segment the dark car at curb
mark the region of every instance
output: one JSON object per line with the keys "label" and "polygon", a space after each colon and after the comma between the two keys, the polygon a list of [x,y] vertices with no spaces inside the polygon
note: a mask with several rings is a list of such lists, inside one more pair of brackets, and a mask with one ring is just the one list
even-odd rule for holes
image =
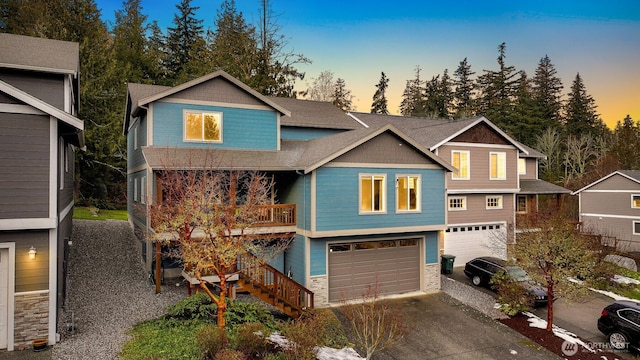
{"label": "dark car at curb", "polygon": [[640,353],[640,302],[625,300],[618,300],[604,308],[598,321],[597,326],[600,332],[607,336],[611,347],[616,350],[629,350]]}
{"label": "dark car at curb", "polygon": [[493,277],[501,271],[505,272],[515,280],[519,282],[531,295],[534,299],[535,306],[543,306],[547,304],[548,300],[547,290],[544,286],[534,283],[526,272],[520,267],[508,264],[506,261],[496,257],[479,257],[469,261],[465,264],[464,273],[468,277],[475,286],[489,286]]}

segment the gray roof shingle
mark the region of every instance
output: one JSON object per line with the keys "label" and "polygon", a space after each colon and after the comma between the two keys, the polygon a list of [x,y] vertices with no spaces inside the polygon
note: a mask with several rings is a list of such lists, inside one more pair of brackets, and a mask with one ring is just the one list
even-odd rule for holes
{"label": "gray roof shingle", "polygon": [[54,73],[59,73],[70,74],[77,76],[79,69],[79,43],[48,39],[4,33],[0,33],[0,67],[28,70],[44,71]]}
{"label": "gray roof shingle", "polygon": [[572,192],[567,189],[557,185],[538,179],[520,179],[520,189],[519,194],[569,194]]}

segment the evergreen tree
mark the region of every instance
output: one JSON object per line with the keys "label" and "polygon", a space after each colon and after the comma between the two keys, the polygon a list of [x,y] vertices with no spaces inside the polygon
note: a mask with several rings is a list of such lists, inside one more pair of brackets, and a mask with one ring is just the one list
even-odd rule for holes
{"label": "evergreen tree", "polygon": [[513,126],[510,135],[519,141],[529,146],[535,146],[537,139],[546,128],[539,129],[536,125],[540,116],[532,92],[533,92],[531,82],[528,78],[525,71],[520,71],[519,85],[515,94],[515,99],[513,116]]}
{"label": "evergreen tree", "polygon": [[477,113],[485,116],[502,129],[510,132],[514,125],[512,119],[514,94],[518,86],[517,72],[514,66],[507,66],[505,62],[506,56],[506,44],[504,42],[498,46],[499,55],[497,59],[499,67],[498,71],[483,70],[485,73],[479,77],[477,83],[480,93]]}
{"label": "evergreen tree", "polygon": [[346,113],[352,109],[352,104],[353,96],[351,93],[351,91],[346,88],[345,80],[339,77],[336,81],[334,90],[332,103],[337,107]]}
{"label": "evergreen tree", "polygon": [[438,93],[439,89],[439,79],[440,75],[435,75],[437,76],[433,76],[431,80],[425,82],[424,94],[424,98],[421,111],[417,114],[420,116],[425,116],[434,118],[438,118],[439,108],[439,97]]}
{"label": "evergreen tree", "polygon": [[371,113],[378,114],[389,114],[388,108],[388,104],[386,96],[386,92],[388,87],[389,80],[384,72],[381,72],[381,77],[379,82],[376,86],[377,89],[373,96],[373,100],[371,108]]}
{"label": "evergreen tree", "polygon": [[453,96],[454,118],[460,118],[474,116],[474,105],[473,103],[475,94],[474,92],[475,86],[473,81],[471,78],[476,72],[471,71],[471,67],[468,63],[466,58],[460,62],[458,67],[454,73],[453,87],[455,88]]}
{"label": "evergreen tree", "polygon": [[545,55],[539,62],[531,82],[532,97],[540,115],[539,122],[533,124],[535,135],[539,135],[544,129],[550,126],[556,126],[560,124],[561,118],[562,103],[561,99],[563,87],[561,80],[557,75],[555,67],[551,62],[548,56]]}
{"label": "evergreen tree", "polygon": [[237,11],[234,0],[225,0],[218,11],[215,23],[216,28],[211,50],[213,59],[213,63],[215,67],[224,70],[233,76],[244,82],[248,83],[256,66],[258,51],[255,27],[246,22],[242,13]]}
{"label": "evergreen tree", "polygon": [[202,24],[203,21],[195,18],[195,12],[200,8],[191,6],[191,0],[182,0],[176,7],[178,11],[174,16],[173,23],[174,27],[168,27],[167,42],[166,66],[168,70],[169,77],[180,82],[188,80],[192,75],[186,73],[185,69],[193,59],[197,50],[201,49],[201,40],[204,34],[204,30]]}
{"label": "evergreen tree", "polygon": [[424,109],[423,82],[420,78],[420,67],[416,65],[415,72],[415,78],[411,80],[407,80],[405,89],[402,96],[402,100],[400,106],[400,113],[405,116],[420,116],[423,112]]}
{"label": "evergreen tree", "polygon": [[448,69],[445,69],[440,80],[437,85],[437,117],[440,118],[447,119],[451,118],[452,107],[454,96],[453,89],[452,91],[453,83],[448,73]]}
{"label": "evergreen tree", "polygon": [[123,9],[115,11],[115,25],[113,31],[113,55],[119,69],[118,74],[121,76],[120,83],[123,88],[122,93],[126,92],[126,83],[131,82],[152,82],[157,72],[154,68],[154,64],[152,59],[147,52],[148,48],[147,40],[145,35],[149,27],[146,23],[147,16],[142,14],[141,0],[127,0],[123,2]]}
{"label": "evergreen tree", "polygon": [[573,81],[565,108],[565,132],[568,137],[570,135],[579,136],[584,133],[589,133],[595,135],[600,135],[603,130],[603,124],[599,116],[596,111],[597,107],[593,98],[588,93],[579,72]]}
{"label": "evergreen tree", "polygon": [[636,123],[628,114],[622,121],[623,122],[618,121],[613,134],[613,142],[611,148],[611,152],[617,159],[622,169],[633,170],[640,170],[640,157],[637,155],[640,154],[640,122]]}
{"label": "evergreen tree", "polygon": [[166,38],[159,26],[157,20],[154,20],[149,27],[150,34],[147,40],[147,47],[145,52],[150,62],[151,78],[155,84],[171,86],[171,82],[168,78],[168,69],[165,67],[167,62],[166,57],[167,52],[166,45]]}

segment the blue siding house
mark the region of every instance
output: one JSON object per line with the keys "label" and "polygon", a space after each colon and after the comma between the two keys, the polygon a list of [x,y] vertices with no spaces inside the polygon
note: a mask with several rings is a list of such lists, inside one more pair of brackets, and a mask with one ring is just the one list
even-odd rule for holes
{"label": "blue siding house", "polygon": [[143,205],[154,202],[159,186],[157,174],[171,163],[173,168],[192,169],[203,165],[201,158],[214,159],[218,169],[249,169],[264,172],[275,180],[276,194],[274,204],[293,205],[296,220],[275,230],[293,234],[295,239],[273,266],[314,293],[316,306],[325,306],[342,300],[362,297],[373,285],[380,296],[435,291],[440,289],[439,257],[446,228],[446,176],[455,168],[394,125],[380,121],[366,124],[328,103],[263,96],[223,71],[218,71],[173,88],[139,84],[129,84],[123,133],[128,138],[128,190],[129,218],[140,237],[140,247],[147,265],[151,270],[151,245],[143,238],[149,223]]}

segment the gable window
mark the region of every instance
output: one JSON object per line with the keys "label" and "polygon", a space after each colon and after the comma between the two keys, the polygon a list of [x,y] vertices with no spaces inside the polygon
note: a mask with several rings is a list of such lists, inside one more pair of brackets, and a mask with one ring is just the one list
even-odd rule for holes
{"label": "gable window", "polygon": [[502,152],[490,152],[490,180],[506,180],[506,153]]}
{"label": "gable window", "polygon": [[186,111],[184,113],[184,140],[187,141],[222,142],[222,113],[218,112],[208,112]]}
{"label": "gable window", "polygon": [[518,158],[518,174],[521,175],[526,175],[526,159],[524,158]]}
{"label": "gable window", "polygon": [[419,191],[420,185],[420,177],[416,175],[401,175],[396,178],[397,211],[420,211],[420,195]]}
{"label": "gable window", "polygon": [[452,173],[452,179],[463,180],[468,180],[470,177],[470,155],[469,151],[452,150],[452,165],[458,170]]}
{"label": "gable window", "polygon": [[516,200],[516,212],[521,213],[526,213],[527,211],[527,200],[526,196],[522,195],[517,195]]}
{"label": "gable window", "polygon": [[502,209],[503,207],[503,197],[501,196],[487,196],[486,199],[486,209]]}
{"label": "gable window", "polygon": [[636,235],[640,235],[640,221],[633,221],[633,234]]}
{"label": "gable window", "polygon": [[374,175],[362,174],[360,177],[360,213],[382,213],[386,211],[385,196],[385,175]]}
{"label": "gable window", "polygon": [[451,211],[459,211],[466,210],[466,197],[460,196],[452,196],[448,198],[448,209]]}
{"label": "gable window", "polygon": [[640,208],[640,194],[633,194],[632,196],[632,200],[631,207],[634,208]]}

